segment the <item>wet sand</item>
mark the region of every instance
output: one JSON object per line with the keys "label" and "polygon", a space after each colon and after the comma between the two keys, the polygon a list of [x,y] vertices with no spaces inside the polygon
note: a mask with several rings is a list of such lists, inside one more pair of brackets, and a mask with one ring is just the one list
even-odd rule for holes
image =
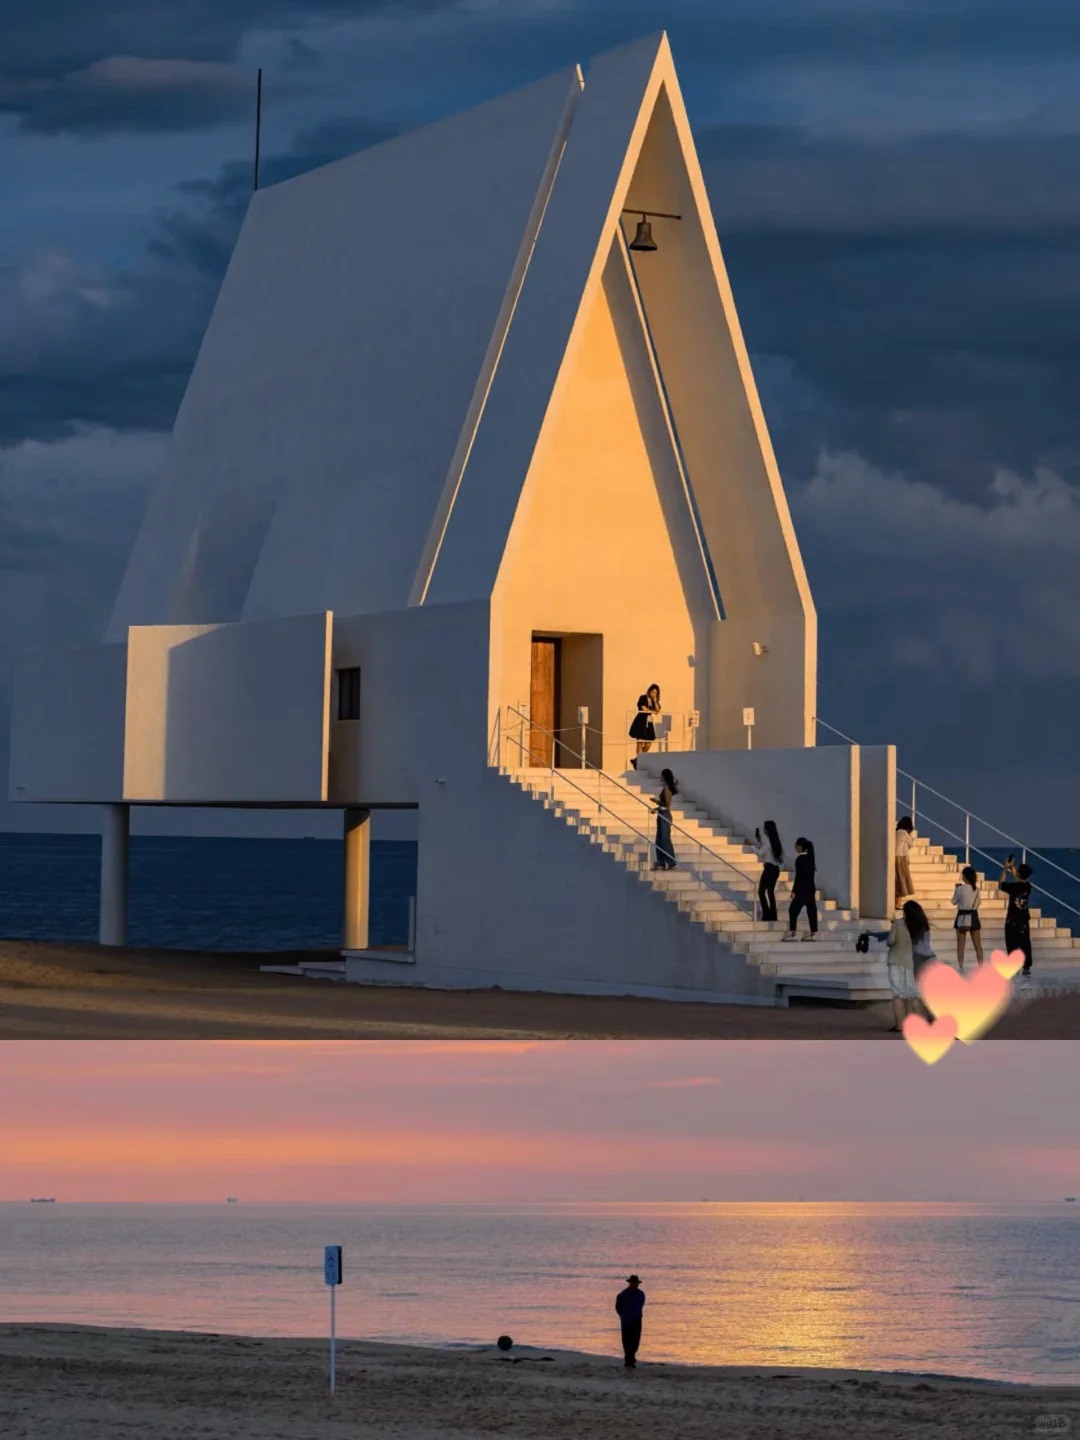
{"label": "wet sand", "polygon": [[1080,1387],[1018,1386],[939,1377],[836,1370],[698,1367],[640,1362],[636,1372],[624,1372],[619,1360],[562,1351],[526,1350],[517,1364],[493,1350],[453,1350],[356,1342],[340,1344],[337,1395],[327,1394],[327,1343],[133,1330],[8,1324],[0,1327],[0,1433],[13,1440],[116,1440],[122,1434],[160,1440],[308,1440],[338,1436],[395,1437],[399,1440],[478,1440],[496,1434],[511,1440],[711,1440],[727,1435],[746,1440],[939,1440],[1003,1440],[1043,1432],[1080,1432]]}
{"label": "wet sand", "polygon": [[[137,949],[103,949],[97,945],[0,940],[0,1039],[317,1038],[344,1039],[630,1039],[878,1039],[895,1044],[885,1006],[794,1005],[786,1009],[751,1006],[722,1006],[616,997],[588,997],[502,991],[442,991],[344,984],[260,973],[261,962],[288,963],[298,957]],[[1080,995],[1035,1001],[1008,1014],[993,1032],[994,1038],[1080,1039]]]}

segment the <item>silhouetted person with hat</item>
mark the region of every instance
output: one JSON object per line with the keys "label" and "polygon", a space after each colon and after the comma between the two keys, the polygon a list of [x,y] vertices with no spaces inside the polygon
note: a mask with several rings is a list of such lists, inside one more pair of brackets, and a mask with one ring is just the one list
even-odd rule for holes
{"label": "silhouetted person with hat", "polygon": [[636,1356],[641,1340],[643,1311],[646,1299],[645,1293],[640,1287],[641,1282],[638,1276],[632,1274],[627,1280],[626,1288],[621,1291],[616,1298],[615,1309],[620,1318],[622,1343],[624,1352],[624,1364],[626,1368],[636,1368]]}

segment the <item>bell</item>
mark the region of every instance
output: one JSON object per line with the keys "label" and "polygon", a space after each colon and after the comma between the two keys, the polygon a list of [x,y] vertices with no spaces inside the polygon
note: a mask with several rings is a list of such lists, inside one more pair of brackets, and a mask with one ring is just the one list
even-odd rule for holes
{"label": "bell", "polygon": [[629,244],[630,251],[647,252],[654,252],[658,248],[652,234],[650,221],[643,217],[637,224],[635,237]]}

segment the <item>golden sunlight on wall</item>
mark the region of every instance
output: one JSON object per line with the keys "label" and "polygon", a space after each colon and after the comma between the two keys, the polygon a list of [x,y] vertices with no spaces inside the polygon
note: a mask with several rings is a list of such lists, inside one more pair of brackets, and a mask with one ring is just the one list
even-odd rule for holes
{"label": "golden sunlight on wall", "polygon": [[[580,324],[544,426],[506,549],[493,602],[492,702],[517,705],[530,694],[530,646],[533,633],[602,635],[604,763],[608,769],[625,766],[627,713],[650,683],[661,685],[664,708],[681,715],[704,705],[708,657],[709,600],[705,567],[695,550],[692,527],[621,248],[614,246],[602,282]],[[565,725],[588,696],[567,693],[586,682],[564,668],[561,713]],[[595,697],[590,707],[590,724],[597,721]]]}

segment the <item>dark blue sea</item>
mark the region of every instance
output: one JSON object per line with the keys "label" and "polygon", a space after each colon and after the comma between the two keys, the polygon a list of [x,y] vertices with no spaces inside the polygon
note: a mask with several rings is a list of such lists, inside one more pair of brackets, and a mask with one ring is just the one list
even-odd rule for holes
{"label": "dark blue sea", "polygon": [[[132,836],[130,852],[128,944],[207,950],[309,950],[336,948],[341,942],[343,845],[338,840],[270,839]],[[1,833],[0,838],[0,938],[88,941],[97,940],[100,840],[94,835]],[[383,841],[371,845],[371,944],[404,943],[408,937],[409,899],[416,891],[417,847],[414,841]]]}
{"label": "dark blue sea", "polygon": [[[315,839],[266,839],[133,836],[131,841],[128,940],[131,945],[216,950],[332,949],[340,944],[343,852],[340,841]],[[100,840],[97,836],[0,833],[0,938],[95,941],[97,933]],[[404,943],[408,937],[409,898],[416,894],[417,846],[413,841],[376,841],[371,846],[371,944]],[[1057,898],[1057,904],[1037,894],[1033,903],[1074,931],[1080,930],[1080,853],[1070,849],[1048,849],[1041,861],[1032,856],[1036,881]],[[1049,868],[1051,860],[1070,875]]]}

